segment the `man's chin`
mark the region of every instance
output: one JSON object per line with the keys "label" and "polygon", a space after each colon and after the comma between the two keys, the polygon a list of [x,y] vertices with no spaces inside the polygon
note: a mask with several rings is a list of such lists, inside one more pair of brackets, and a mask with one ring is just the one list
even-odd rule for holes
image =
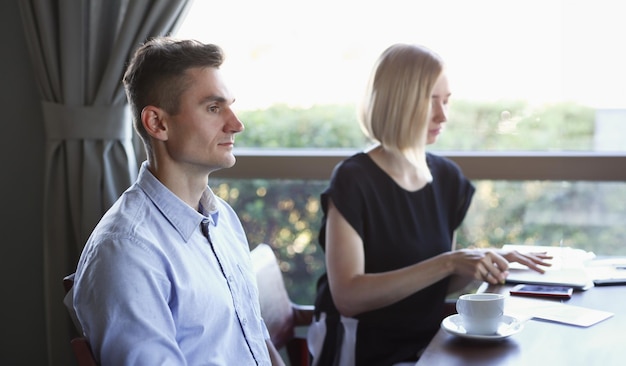
{"label": "man's chin", "polygon": [[215,167],[215,170],[218,170],[231,168],[234,166],[236,162],[236,158],[233,156],[229,159],[224,161],[219,165]]}
{"label": "man's chin", "polygon": [[234,156],[233,155],[230,161],[231,162],[228,162],[224,168],[231,168],[235,165],[236,161],[236,157]]}

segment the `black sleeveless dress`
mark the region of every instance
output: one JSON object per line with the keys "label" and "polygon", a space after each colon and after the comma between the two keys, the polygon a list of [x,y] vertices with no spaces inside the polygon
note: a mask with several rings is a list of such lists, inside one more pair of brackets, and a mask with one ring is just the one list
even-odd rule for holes
{"label": "black sleeveless dress", "polygon": [[[329,198],[364,241],[365,273],[385,272],[408,266],[450,250],[454,232],[460,225],[468,209],[475,189],[455,163],[446,158],[428,153],[427,162],[434,180],[418,191],[407,191],[398,185],[364,153],[358,153],[337,165],[332,175],[329,187],[322,193],[321,198],[324,216],[318,242],[325,249],[325,225]],[[358,315],[357,320],[355,352],[356,365],[391,365],[396,362],[417,360],[418,354],[429,342],[440,326],[443,306],[447,293],[448,279],[444,279],[395,304]],[[336,360],[344,331],[339,319],[339,314],[333,303],[325,273],[317,283],[316,314],[326,313],[326,332],[322,353],[314,362],[318,365],[339,365]]]}

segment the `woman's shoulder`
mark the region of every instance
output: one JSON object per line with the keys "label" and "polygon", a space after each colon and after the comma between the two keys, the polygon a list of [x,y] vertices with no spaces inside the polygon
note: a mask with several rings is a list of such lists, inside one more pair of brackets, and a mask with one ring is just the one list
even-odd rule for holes
{"label": "woman's shoulder", "polygon": [[449,174],[458,175],[463,175],[461,169],[457,163],[447,157],[429,152],[427,154],[427,163],[433,174],[437,173],[449,175]]}
{"label": "woman's shoulder", "polygon": [[340,174],[352,174],[356,172],[370,169],[373,163],[371,159],[367,154],[363,152],[359,152],[345,159],[337,164],[334,169],[334,175]]}

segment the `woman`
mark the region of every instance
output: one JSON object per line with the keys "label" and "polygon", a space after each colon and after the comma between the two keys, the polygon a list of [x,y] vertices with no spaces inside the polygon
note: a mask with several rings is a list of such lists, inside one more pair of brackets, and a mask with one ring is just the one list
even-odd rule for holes
{"label": "woman", "polygon": [[447,105],[451,94],[443,63],[438,55],[421,46],[397,44],[386,49],[378,60],[368,87],[360,118],[362,130],[377,144],[371,149],[348,158],[335,168],[329,186],[321,196],[324,216],[319,238],[326,257],[327,273],[319,279],[316,303],[316,322],[309,330],[309,342],[315,365],[390,365],[405,361],[415,361],[439,327],[447,294],[460,289],[476,278],[494,284],[505,282],[509,261],[517,261],[541,272],[539,265],[549,265],[544,254],[524,255],[517,252],[500,253],[489,250],[454,250],[454,232],[460,225],[469,207],[475,188],[451,160],[426,152],[426,145],[436,141],[447,119]]}

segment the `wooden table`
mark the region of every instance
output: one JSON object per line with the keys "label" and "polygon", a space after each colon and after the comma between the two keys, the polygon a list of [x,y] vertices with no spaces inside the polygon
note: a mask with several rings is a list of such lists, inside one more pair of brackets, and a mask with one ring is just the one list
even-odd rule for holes
{"label": "wooden table", "polygon": [[[615,313],[612,317],[586,328],[533,319],[526,322],[522,331],[503,340],[494,342],[487,342],[461,338],[451,335],[440,329],[429,345],[416,365],[437,366],[473,365],[488,366],[492,365],[555,366],[566,365],[583,366],[626,366],[626,286],[597,286],[586,291],[575,292],[570,300],[563,301],[567,304],[581,306]],[[508,293],[510,286],[488,287],[487,292]]]}

